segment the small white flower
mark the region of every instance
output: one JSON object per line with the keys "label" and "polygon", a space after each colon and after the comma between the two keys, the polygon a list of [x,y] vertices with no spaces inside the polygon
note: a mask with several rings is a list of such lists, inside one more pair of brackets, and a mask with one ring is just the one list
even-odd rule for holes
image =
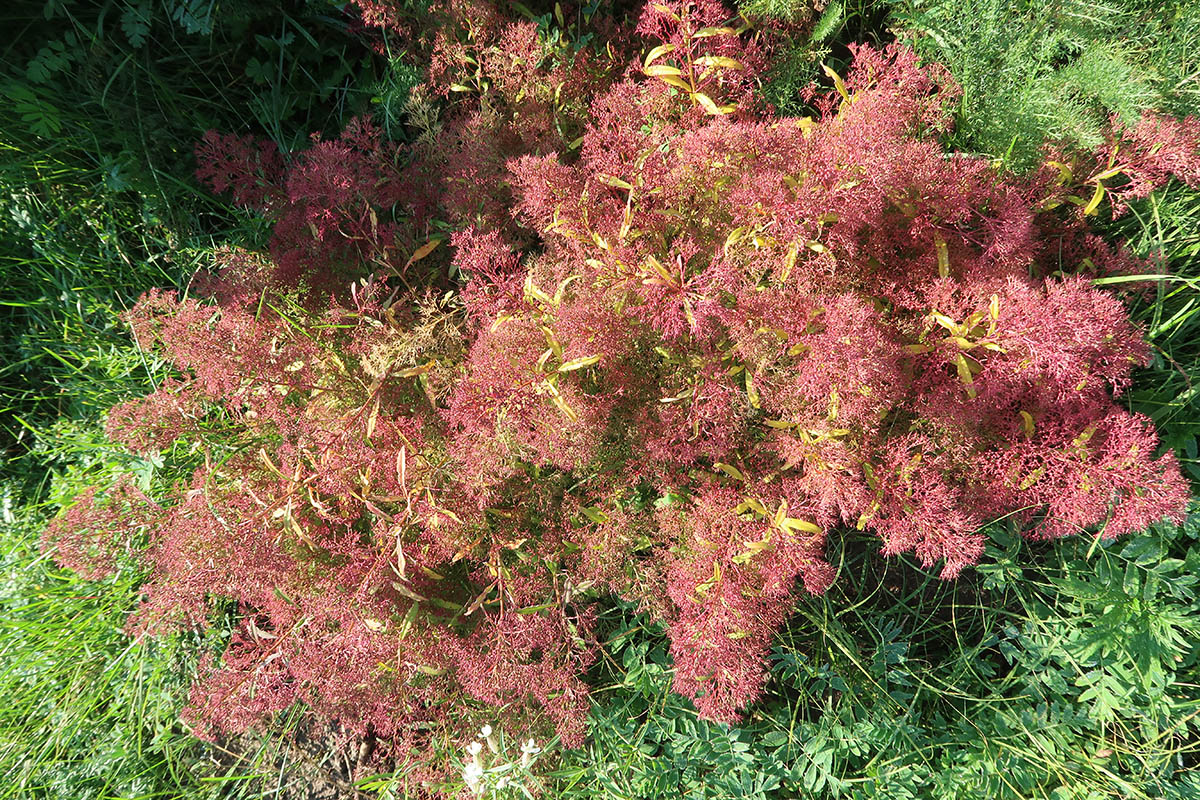
{"label": "small white flower", "polygon": [[493,729],[491,725],[485,724],[480,731],[481,737],[485,739],[492,735]]}
{"label": "small white flower", "polygon": [[495,787],[498,790],[502,790],[507,787],[509,782],[507,777],[500,777],[497,781]]}
{"label": "small white flower", "polygon": [[465,782],[473,792],[479,792],[484,771],[480,764],[472,762],[464,767],[462,774]]}
{"label": "small white flower", "polygon": [[466,750],[473,758],[478,756],[482,750],[482,744],[477,741],[472,741],[466,748]]}
{"label": "small white flower", "polygon": [[530,738],[521,746],[521,757],[520,764],[523,769],[528,768],[532,761],[533,756],[542,751],[536,744],[534,739]]}

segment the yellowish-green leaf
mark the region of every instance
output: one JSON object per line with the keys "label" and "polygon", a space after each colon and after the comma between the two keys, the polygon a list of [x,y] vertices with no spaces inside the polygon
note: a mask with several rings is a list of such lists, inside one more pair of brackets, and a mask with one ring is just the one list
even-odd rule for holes
{"label": "yellowish-green leaf", "polygon": [[1041,478],[1045,471],[1045,467],[1039,467],[1035,469],[1018,484],[1018,489],[1022,491],[1029,489]]}
{"label": "yellowish-green leaf", "polygon": [[765,516],[769,516],[768,510],[757,498],[747,497],[742,502],[735,511],[735,513],[742,513],[746,510],[751,510],[760,515]]}
{"label": "yellowish-green leaf", "polygon": [[599,182],[609,186],[626,190],[632,190],[634,187],[626,181],[618,177],[604,174],[597,174],[595,179]]}
{"label": "yellowish-green leaf", "polygon": [[822,529],[814,523],[802,519],[787,517],[780,522],[780,527],[791,532],[803,532],[813,534],[818,534],[822,532]]}
{"label": "yellowish-green leaf", "polygon": [[404,583],[393,581],[391,585],[400,594],[408,598],[421,603],[427,599],[410,588]]}
{"label": "yellowish-green leaf", "polygon": [[1022,420],[1022,427],[1026,438],[1032,438],[1034,434],[1035,428],[1034,420],[1031,414],[1023,410],[1020,410],[1019,414]]}
{"label": "yellowish-green leaf", "polygon": [[876,514],[880,507],[880,503],[877,501],[872,503],[872,506],[866,511],[861,514],[856,523],[856,529],[862,531],[868,523]]}
{"label": "yellowish-green leaf", "polygon": [[692,39],[708,38],[716,36],[727,36],[736,35],[737,31],[733,28],[726,26],[718,26],[714,27],[705,27],[698,30],[692,34]]}
{"label": "yellowish-green leaf", "polygon": [[1070,166],[1064,163],[1056,161],[1047,161],[1046,164],[1057,169],[1059,173],[1058,184],[1062,185],[1070,181],[1073,175],[1073,171]]}
{"label": "yellowish-green leaf", "polygon": [[699,595],[704,595],[717,583],[721,580],[721,571],[719,563],[715,561],[713,563],[713,576],[697,585],[695,592]]}
{"label": "yellowish-green leaf", "polygon": [[779,505],[773,515],[773,521],[776,526],[782,527],[783,522],[786,517],[788,509],[788,503],[786,498],[781,498]]}
{"label": "yellowish-green leaf", "polygon": [[709,97],[705,93],[695,92],[692,97],[705,111],[711,115],[717,116],[729,114],[736,110],[736,106],[728,105],[719,106]]}
{"label": "yellowish-green leaf", "polygon": [[799,240],[791,242],[785,260],[784,267],[780,275],[779,279],[781,283],[785,283],[790,276],[795,266],[797,260],[799,249]]}
{"label": "yellowish-green leaf", "polygon": [[677,77],[682,76],[682,72],[679,68],[668,65],[649,65],[643,70],[646,75],[653,77],[675,76]]}
{"label": "yellowish-green leaf", "polygon": [[714,467],[734,479],[740,481],[745,481],[745,478],[742,472],[734,466],[721,462],[714,462]]}
{"label": "yellowish-green leaf", "polygon": [[1075,448],[1082,448],[1087,444],[1097,431],[1097,424],[1090,424],[1085,430],[1074,439],[1072,443]]}
{"label": "yellowish-green leaf", "polygon": [[598,508],[589,506],[581,508],[581,511],[588,519],[597,524],[602,524],[608,521],[609,519],[608,515]]}
{"label": "yellowish-green leaf", "polygon": [[1083,209],[1084,216],[1094,214],[1097,210],[1105,194],[1105,188],[1102,183],[1097,182],[1095,190],[1091,198],[1087,204]]}
{"label": "yellowish-green leaf", "polygon": [[666,43],[655,47],[648,53],[644,61],[644,66],[648,67],[656,60],[664,55],[674,52],[676,48],[675,44]]}
{"label": "yellowish-green leaf", "polygon": [[414,251],[408,260],[405,265],[406,268],[428,256],[431,253],[441,244],[442,239],[432,239]]}
{"label": "yellowish-green leaf", "polygon": [[396,376],[401,378],[414,377],[427,373],[437,364],[432,360],[423,365],[403,369],[397,372]]}
{"label": "yellowish-green leaf", "polygon": [[556,393],[551,399],[555,406],[561,411],[573,422],[577,422],[579,419],[577,412],[573,410],[561,395]]}
{"label": "yellowish-green leaf", "polygon": [[677,282],[673,276],[668,271],[662,263],[652,255],[647,257],[647,262],[669,286],[677,286]]}
{"label": "yellowish-green leaf", "polygon": [[411,631],[420,608],[420,604],[414,602],[406,612],[397,629],[397,635],[400,640],[404,640]]}
{"label": "yellowish-green leaf", "polygon": [[950,264],[947,243],[940,234],[935,234],[935,244],[939,276],[943,278],[949,277],[950,273]]}
{"label": "yellowish-green leaf", "polygon": [[843,79],[840,75],[827,65],[823,63],[821,65],[825,74],[832,79],[836,90],[844,100],[849,100],[850,97]]}
{"label": "yellowish-green leaf", "polygon": [[665,83],[680,89],[690,94],[694,88],[687,82],[681,77],[676,75],[661,75],[657,77]]}
{"label": "yellowish-green leaf", "polygon": [[368,439],[372,437],[376,428],[380,411],[381,400],[377,394],[374,401],[366,423],[366,436]]}
{"label": "yellowish-green leaf", "polygon": [[729,233],[723,247],[724,254],[728,255],[730,248],[742,240],[746,234],[747,228],[743,226],[735,228]]}
{"label": "yellowish-green leaf", "polygon": [[572,359],[563,363],[557,370],[561,373],[575,371],[598,363],[601,359],[601,354]]}
{"label": "yellowish-green leaf", "polygon": [[667,15],[676,22],[680,22],[681,20],[679,16],[669,7],[660,3],[656,3],[651,6],[656,10]]}
{"label": "yellowish-green leaf", "polygon": [[936,322],[951,333],[953,335],[960,335],[962,331],[958,323],[947,316],[938,312],[932,312],[930,316]]}
{"label": "yellowish-green leaf", "polygon": [[878,483],[872,466],[868,462],[863,462],[862,467],[865,479],[869,487],[873,490],[878,490]]}
{"label": "yellowish-green leaf", "polygon": [[958,376],[961,382],[965,385],[971,385],[974,381],[974,375],[970,364],[964,354],[958,353],[955,359],[955,363]]}
{"label": "yellowish-green leaf", "polygon": [[703,56],[695,60],[695,64],[706,67],[710,66],[714,66],[726,69],[739,70],[743,70],[744,66],[739,62],[732,58],[720,56]]}
{"label": "yellowish-green leaf", "polygon": [[531,274],[527,274],[524,283],[524,293],[527,300],[532,299],[544,305],[553,306],[552,298],[534,284]]}
{"label": "yellowish-green leaf", "polygon": [[757,408],[761,408],[761,398],[748,369],[744,373],[744,382],[747,393],[747,397],[752,407]]}

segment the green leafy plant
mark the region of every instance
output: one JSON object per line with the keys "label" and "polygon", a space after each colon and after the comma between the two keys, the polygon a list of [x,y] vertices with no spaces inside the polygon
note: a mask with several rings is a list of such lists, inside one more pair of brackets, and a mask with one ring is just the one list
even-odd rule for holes
{"label": "green leafy plant", "polygon": [[1089,149],[1099,143],[1110,116],[1131,122],[1148,108],[1179,116],[1200,114],[1200,92],[1189,77],[1195,70],[1200,34],[1200,10],[1191,2],[1148,3],[1135,0],[1096,2],[1089,0],[1002,2],[995,0],[908,0],[891,4],[902,35],[911,38],[926,57],[944,63],[965,89],[954,140],[956,146],[993,157],[1016,169],[1028,169],[1038,162],[1041,145],[1049,138]]}

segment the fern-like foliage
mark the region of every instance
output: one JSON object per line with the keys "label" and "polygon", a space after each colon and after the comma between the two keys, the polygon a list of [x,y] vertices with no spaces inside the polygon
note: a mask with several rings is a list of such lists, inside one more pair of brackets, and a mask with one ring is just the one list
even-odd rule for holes
{"label": "fern-like foliage", "polygon": [[1049,138],[1088,148],[1096,146],[1109,119],[1115,116],[1128,124],[1149,108],[1179,116],[1195,116],[1200,109],[1200,88],[1194,76],[1200,45],[1200,6],[1183,0],[1158,3],[1139,0],[933,0],[901,0],[893,4],[894,22],[927,58],[945,63],[964,90],[955,145],[999,158],[1014,169],[1027,169],[1038,161],[1040,145]]}

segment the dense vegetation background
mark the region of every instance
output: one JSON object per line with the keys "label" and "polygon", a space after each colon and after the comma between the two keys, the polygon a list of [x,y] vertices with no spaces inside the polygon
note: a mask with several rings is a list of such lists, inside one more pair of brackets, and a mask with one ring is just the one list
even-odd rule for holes
{"label": "dense vegetation background", "polygon": [[[139,458],[110,443],[102,428],[108,408],[145,393],[171,373],[168,365],[132,341],[121,316],[147,288],[187,288],[223,244],[264,250],[272,230],[262,216],[215,197],[195,179],[195,145],[209,129],[266,137],[284,154],[305,148],[313,132],[334,138],[354,116],[369,114],[394,142],[418,141],[410,95],[425,69],[401,41],[363,27],[358,11],[327,0],[227,3],[203,0],[17,0],[6,5],[0,80],[6,99],[0,123],[0,416],[4,453],[0,487],[0,796],[62,798],[403,796],[409,783],[401,763],[391,775],[370,759],[370,743],[324,728],[300,705],[280,715],[270,729],[200,743],[180,718],[197,661],[233,637],[237,611],[211,630],[133,641],[123,632],[145,576],[132,564],[96,582],[59,567],[38,543],[47,521],[85,489],[131,473],[142,487],[187,466],[185,456]],[[803,599],[771,652],[768,692],[736,726],[706,721],[672,689],[672,668],[666,631],[632,606],[611,602],[595,622],[603,650],[587,676],[592,699],[586,744],[568,750],[551,741],[527,769],[518,742],[504,742],[488,763],[496,796],[521,796],[522,787],[540,786],[547,797],[1176,798],[1200,797],[1200,598],[1200,517],[1110,541],[1081,536],[1047,543],[1025,541],[1002,522],[989,527],[981,563],[946,582],[910,555],[883,557],[874,538],[854,530],[830,539],[826,558],[843,579],[821,596]],[[847,69],[851,43],[903,41],[948,69],[964,90],[946,144],[1019,174],[1032,168],[1046,139],[1097,147],[1111,115],[1134,121],[1144,109],[1200,117],[1200,6],[1187,2],[832,2],[816,8],[797,0],[746,0],[737,10],[787,43],[761,92],[785,114],[806,114],[801,88]],[[1144,255],[1161,253],[1161,279],[1126,301],[1153,354],[1121,401],[1151,418],[1192,482],[1200,480],[1196,438],[1200,413],[1200,192],[1171,182],[1095,231]],[[504,14],[533,19],[547,47],[563,42],[570,27],[554,3],[495,3]],[[613,15],[635,18],[638,4],[613,4]],[[393,5],[419,20],[425,3]]]}

